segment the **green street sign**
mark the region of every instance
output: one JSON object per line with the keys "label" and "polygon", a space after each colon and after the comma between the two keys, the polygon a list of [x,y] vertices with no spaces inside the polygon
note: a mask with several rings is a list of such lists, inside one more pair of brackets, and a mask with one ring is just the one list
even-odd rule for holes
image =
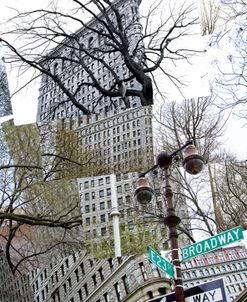
{"label": "green street sign", "polygon": [[174,274],[173,265],[162,257],[158,252],[154,250],[149,246],[148,248],[149,260],[159,268],[166,273],[171,277],[174,278]]}
{"label": "green street sign", "polygon": [[226,245],[230,244],[239,240],[243,239],[243,230],[241,226],[239,226],[234,228],[216,235],[211,237],[207,239],[193,244],[185,247],[181,248],[182,260],[183,261],[197,256],[206,253],[220,248]]}

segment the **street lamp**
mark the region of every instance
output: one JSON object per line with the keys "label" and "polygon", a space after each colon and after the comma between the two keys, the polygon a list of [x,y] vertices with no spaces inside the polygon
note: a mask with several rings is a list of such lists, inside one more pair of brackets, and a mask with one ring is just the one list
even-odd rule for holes
{"label": "street lamp", "polygon": [[[135,194],[137,201],[143,204],[146,204],[151,201],[152,197],[149,196],[154,193],[153,192],[145,177],[146,174],[158,168],[158,167],[164,171],[164,179],[165,183],[164,188],[164,196],[166,200],[167,204],[167,211],[166,216],[163,221],[168,228],[169,234],[169,239],[171,248],[172,256],[172,260],[175,272],[175,294],[177,302],[185,302],[184,293],[182,278],[181,263],[180,263],[177,238],[178,236],[177,227],[181,220],[176,214],[173,204],[172,198],[173,194],[169,181],[169,177],[168,170],[172,163],[175,156],[184,149],[184,158],[182,164],[185,171],[191,174],[195,175],[201,172],[204,163],[202,157],[199,155],[197,150],[190,140],[184,145],[180,148],[171,154],[163,151],[159,153],[156,159],[157,160],[157,164],[145,172],[140,174],[137,183]],[[144,178],[146,181],[145,183]]]}

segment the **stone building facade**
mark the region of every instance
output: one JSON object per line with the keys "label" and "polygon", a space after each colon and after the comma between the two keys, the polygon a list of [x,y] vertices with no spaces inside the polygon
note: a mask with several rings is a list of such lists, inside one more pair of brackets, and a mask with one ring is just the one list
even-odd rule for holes
{"label": "stone building facade", "polygon": [[[98,34],[101,24],[95,17],[87,25],[74,34],[79,37],[79,43],[88,49],[100,49],[105,55],[96,60],[84,53],[82,60],[87,63],[87,71],[80,62],[74,63],[60,59],[61,57],[70,58],[73,48],[70,41],[65,41],[48,54],[54,58],[49,63],[49,70],[58,77],[79,104],[90,110],[91,114],[85,114],[71,103],[66,101],[67,96],[58,85],[46,75],[43,75],[39,92],[37,123],[41,128],[43,150],[46,149],[46,142],[42,133],[47,133],[46,129],[42,132],[42,127],[46,128],[46,124],[52,122],[53,127],[57,127],[53,121],[61,120],[62,128],[68,131],[73,130],[77,132],[80,145],[95,158],[101,159],[101,164],[105,166],[106,172],[143,170],[153,164],[153,141],[152,118],[152,106],[142,107],[139,97],[135,96],[127,97],[130,106],[127,110],[122,97],[104,97],[94,85],[88,84],[91,80],[88,74],[92,73],[102,87],[108,89],[116,84],[117,79],[125,79],[132,75],[126,67],[123,60],[118,52],[107,51],[107,41]],[[120,10],[129,42],[129,51],[137,53],[137,42],[142,35],[142,26],[138,20],[139,0],[120,0],[113,3]],[[141,89],[141,85],[134,79],[126,84],[126,88]],[[114,18],[112,11],[108,9],[109,18]],[[47,136],[48,144],[50,146],[50,138]],[[97,32],[91,30],[95,28]]]}
{"label": "stone building facade", "polygon": [[3,251],[1,249],[0,251],[0,302],[33,302],[33,296],[31,288],[29,285],[29,279],[27,275],[24,275],[20,277],[15,277],[11,271],[8,264],[5,256]]}
{"label": "stone building facade", "polygon": [[[40,90],[37,118],[38,125],[55,118],[59,119],[68,118],[73,122],[77,118],[82,122],[87,119],[88,125],[92,123],[94,119],[99,120],[108,116],[108,117],[125,110],[122,98],[118,97],[112,100],[108,97],[103,97],[98,90],[91,85],[83,85],[83,83],[89,81],[89,72],[93,73],[95,78],[104,88],[110,88],[114,81],[112,69],[120,79],[124,79],[130,75],[121,57],[118,52],[107,51],[107,41],[98,34],[102,25],[94,18],[78,31],[73,34],[78,36],[80,45],[89,50],[96,48],[106,54],[102,57],[94,59],[84,53],[83,61],[87,62],[88,72],[81,65],[78,59],[78,64],[58,59],[53,59],[49,61],[49,69],[60,78],[70,92],[76,96],[78,102],[82,104],[93,112],[93,114],[83,116],[82,112],[68,101],[60,106],[58,104],[64,101],[66,97],[62,90],[47,76],[43,74]],[[137,42],[142,35],[142,27],[138,19],[140,0],[117,0],[113,3],[120,11],[130,45],[129,53],[133,52],[136,48]],[[71,41],[66,40],[48,54],[53,58],[58,57],[70,58],[72,56],[71,51],[74,49]],[[140,107],[140,102],[139,98],[134,96],[129,98],[130,104],[130,108]],[[114,15],[110,8],[106,8],[107,14],[114,24]],[[128,84],[132,87],[140,87],[139,83],[134,79]],[[82,88],[77,91],[78,86]],[[98,18],[103,18],[99,14]],[[56,109],[54,114],[54,107]]]}
{"label": "stone building facade", "polygon": [[[123,239],[123,255],[126,251],[124,246],[126,242],[129,232],[136,235],[139,234],[143,241],[139,245],[143,244],[145,239],[146,243],[145,252],[148,245],[154,244],[162,250],[166,237],[166,228],[162,220],[157,219],[164,213],[164,204],[162,194],[155,196],[149,204],[144,206],[138,204],[134,197],[135,183],[138,177],[138,172],[120,173],[116,174],[116,179],[115,186],[116,196],[112,196],[112,190],[111,175],[103,175],[95,177],[90,177],[78,179],[81,210],[83,221],[83,230],[84,238],[91,240],[93,244],[102,240],[102,243],[107,242],[107,249],[113,253],[113,237],[112,214],[113,208],[112,199],[116,197],[117,209],[119,213],[120,231],[120,235]],[[92,249],[96,252],[96,246]]]}
{"label": "stone building facade", "polygon": [[29,276],[34,295],[34,302],[84,302],[88,301],[93,302],[115,302],[119,301],[138,302],[143,302],[153,297],[170,292],[171,282],[166,276],[150,263],[146,256],[127,256],[120,258],[112,258],[101,260],[96,260],[86,252],[82,251],[81,253],[74,254],[64,259],[59,263],[34,271]]}

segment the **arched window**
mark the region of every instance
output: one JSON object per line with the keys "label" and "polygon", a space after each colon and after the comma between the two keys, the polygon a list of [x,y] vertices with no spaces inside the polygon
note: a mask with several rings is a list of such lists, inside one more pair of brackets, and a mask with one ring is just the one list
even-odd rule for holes
{"label": "arched window", "polygon": [[164,287],[160,287],[162,288],[158,288],[158,291],[160,295],[165,295],[166,293],[166,288]]}

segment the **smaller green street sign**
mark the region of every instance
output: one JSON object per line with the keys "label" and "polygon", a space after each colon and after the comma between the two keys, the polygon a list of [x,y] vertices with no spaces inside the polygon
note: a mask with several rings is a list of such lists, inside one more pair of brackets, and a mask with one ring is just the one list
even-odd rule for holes
{"label": "smaller green street sign", "polygon": [[148,248],[149,260],[159,268],[166,273],[172,278],[174,278],[174,275],[173,264],[169,262],[161,256],[158,252],[154,250],[149,246]]}
{"label": "smaller green street sign", "polygon": [[207,239],[193,244],[185,247],[181,248],[182,260],[183,261],[197,256],[206,253],[220,248],[224,246],[243,239],[243,230],[241,226],[239,226],[224,232],[218,234]]}

